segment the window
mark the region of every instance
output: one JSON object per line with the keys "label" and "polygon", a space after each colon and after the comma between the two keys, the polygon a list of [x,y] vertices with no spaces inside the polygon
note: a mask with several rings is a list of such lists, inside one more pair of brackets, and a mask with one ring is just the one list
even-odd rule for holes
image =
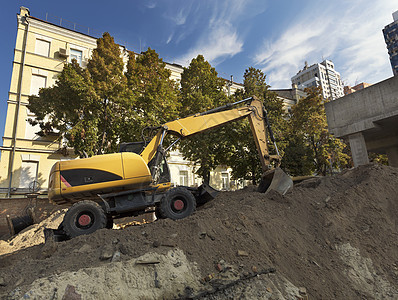
{"label": "window", "polygon": [[31,116],[29,117],[28,115],[28,117],[26,120],[25,135],[25,139],[32,140],[39,138],[39,136],[35,134],[41,130],[41,129],[39,124],[37,124],[34,126],[33,126],[29,123],[28,119],[32,119],[35,120],[35,117]]}
{"label": "window", "polygon": [[32,182],[37,180],[38,161],[22,161],[21,170],[20,183],[19,187],[22,188],[29,188],[29,184],[33,183]]}
{"label": "window", "polygon": [[188,186],[188,171],[186,170],[181,170],[179,171],[180,185],[183,186]]}
{"label": "window", "polygon": [[[39,93],[40,88],[42,88],[46,87],[46,85],[47,77],[35,74],[32,74],[31,85],[30,94],[33,95],[38,95]],[[38,125],[32,126],[26,119],[25,138],[26,139],[32,140],[37,137],[36,132],[40,132],[40,126]],[[34,115],[28,110],[27,111],[28,118],[30,118],[34,119]]]}
{"label": "window", "polygon": [[40,39],[36,39],[35,52],[36,54],[44,56],[49,57],[50,43],[50,42]]}
{"label": "window", "polygon": [[221,174],[222,176],[222,189],[224,190],[228,190],[229,188],[229,173],[225,173],[227,172]]}
{"label": "window", "polygon": [[77,62],[81,67],[82,63],[82,51],[74,49],[70,49],[70,58],[72,62],[72,59],[76,59]]}
{"label": "window", "polygon": [[40,88],[42,88],[46,87],[46,82],[47,78],[44,76],[33,74],[32,73],[31,85],[30,94],[33,95],[38,95],[39,93]]}

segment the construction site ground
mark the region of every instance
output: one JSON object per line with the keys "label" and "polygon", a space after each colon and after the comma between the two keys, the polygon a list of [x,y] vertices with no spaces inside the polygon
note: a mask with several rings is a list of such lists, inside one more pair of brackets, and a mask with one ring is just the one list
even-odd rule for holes
{"label": "construction site ground", "polygon": [[239,299],[398,299],[398,169],[379,165],[366,165],[331,176],[310,179],[295,185],[294,189],[283,196],[275,192],[264,194],[257,193],[254,186],[233,192],[222,192],[212,201],[199,208],[192,216],[181,220],[162,219],[151,223],[119,229],[102,229],[90,235],[77,237],[68,241],[44,243],[43,227],[56,228],[62,220],[63,211],[59,211],[41,223],[34,225],[7,241],[0,241],[0,299],[11,299]]}

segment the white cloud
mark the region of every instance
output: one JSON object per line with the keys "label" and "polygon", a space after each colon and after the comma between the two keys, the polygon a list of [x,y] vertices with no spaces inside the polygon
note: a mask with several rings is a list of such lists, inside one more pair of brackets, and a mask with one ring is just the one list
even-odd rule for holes
{"label": "white cloud", "polygon": [[173,10],[173,13],[169,15],[166,16],[166,18],[168,18],[173,21],[176,25],[184,25],[188,16],[190,12],[190,6],[186,7],[184,7],[177,11],[178,10]]}
{"label": "white cloud", "polygon": [[175,59],[175,61],[183,65],[188,65],[192,58],[195,58],[198,54],[202,54],[212,65],[216,65],[233,56],[243,51],[244,39],[237,29],[236,21],[248,18],[252,15],[260,13],[264,10],[264,4],[257,4],[257,10],[249,14],[246,9],[252,0],[232,0],[228,1],[206,1],[207,6],[201,8],[203,20],[207,20],[202,25],[203,29],[193,45],[186,53]]}
{"label": "white cloud", "polygon": [[168,44],[172,41],[174,34],[173,32],[172,34],[170,34],[166,42],[166,44]]}
{"label": "white cloud", "polygon": [[208,35],[206,35],[199,40],[195,47],[191,49],[185,54],[181,57],[176,59],[177,62],[184,65],[188,65],[191,59],[195,57],[199,54],[201,54],[212,64],[216,65],[224,60],[229,57],[231,57],[238,53],[242,51],[243,47],[243,41],[239,38],[237,33],[235,29],[227,24],[221,24],[223,25],[216,26],[208,31]]}
{"label": "white cloud", "polygon": [[321,2],[314,2],[310,18],[307,9],[298,21],[292,22],[279,38],[272,40],[266,39],[253,58],[253,62],[263,70],[267,75],[271,85],[276,88],[287,87],[291,85],[290,78],[296,74],[306,61],[310,64],[322,61],[322,59],[331,59],[335,64],[336,70],[340,72],[347,84],[353,84],[357,81],[375,83],[392,75],[382,31],[385,25],[392,22],[391,14],[396,8],[390,0],[376,1],[354,1],[350,2],[344,1],[335,2],[327,7],[320,7]]}
{"label": "white cloud", "polygon": [[146,5],[147,8],[152,9],[156,7],[156,3],[152,2],[148,2]]}

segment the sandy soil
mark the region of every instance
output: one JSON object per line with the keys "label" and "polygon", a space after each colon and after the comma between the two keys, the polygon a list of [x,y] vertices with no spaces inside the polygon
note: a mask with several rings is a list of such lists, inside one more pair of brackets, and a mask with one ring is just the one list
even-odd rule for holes
{"label": "sandy soil", "polygon": [[[235,192],[223,192],[214,200],[201,207],[191,216],[182,220],[159,220],[153,223],[116,230],[104,229],[87,236],[81,236],[66,242],[41,244],[29,240],[29,234],[23,242],[20,236],[0,246],[0,297],[12,299],[28,298],[39,299],[50,295],[54,299],[81,299],[106,299],[108,294],[117,299],[155,299],[191,298],[212,299],[283,299],[299,298],[322,299],[398,299],[398,169],[379,165],[368,165],[343,172],[335,176],[307,180],[295,186],[293,190],[284,196],[273,192],[264,195],[256,192],[254,186]],[[134,274],[140,274],[139,278],[148,278],[140,282]],[[149,269],[141,274],[136,268]],[[148,255],[157,262],[148,262]],[[154,273],[153,266],[162,271]],[[22,248],[21,243],[29,246]],[[141,265],[139,259],[145,259]]]}

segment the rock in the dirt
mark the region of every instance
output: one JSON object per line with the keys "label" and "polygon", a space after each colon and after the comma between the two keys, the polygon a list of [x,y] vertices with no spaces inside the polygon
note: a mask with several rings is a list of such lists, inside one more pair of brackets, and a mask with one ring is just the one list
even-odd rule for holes
{"label": "rock in the dirt", "polygon": [[90,251],[91,249],[91,248],[88,244],[84,244],[82,247],[79,247],[81,248],[76,251],[80,253],[85,253]]}
{"label": "rock in the dirt", "polygon": [[205,232],[200,232],[199,234],[199,238],[202,239],[204,239],[206,237],[207,233]]}
{"label": "rock in the dirt", "polygon": [[219,262],[217,265],[216,263],[216,267],[217,271],[221,272],[221,270],[222,272],[224,268],[223,267]]}
{"label": "rock in the dirt", "polygon": [[299,291],[300,295],[306,295],[307,293],[307,291],[305,287],[299,287]]}
{"label": "rock in the dirt", "polygon": [[54,239],[50,239],[46,241],[42,248],[41,255],[42,258],[48,258],[52,256],[56,251],[58,246]]}
{"label": "rock in the dirt", "polygon": [[159,260],[155,258],[147,258],[145,259],[138,259],[136,262],[136,264],[156,264],[160,263],[160,260]]}
{"label": "rock in the dirt", "polygon": [[112,262],[117,262],[121,260],[121,255],[120,251],[116,251],[113,255],[111,261]]}
{"label": "rock in the dirt", "polygon": [[65,290],[65,294],[63,295],[62,300],[80,300],[82,299],[81,295],[77,293],[74,286],[68,284]]}
{"label": "rock in the dirt", "polygon": [[3,277],[0,277],[0,286],[6,286],[7,285]]}
{"label": "rock in the dirt", "polygon": [[100,255],[100,260],[107,260],[112,258],[114,254],[113,248],[108,246],[105,246],[102,251]]}
{"label": "rock in the dirt", "polygon": [[243,250],[238,250],[237,253],[238,256],[243,256],[248,257],[249,256],[248,252],[247,252]]}

